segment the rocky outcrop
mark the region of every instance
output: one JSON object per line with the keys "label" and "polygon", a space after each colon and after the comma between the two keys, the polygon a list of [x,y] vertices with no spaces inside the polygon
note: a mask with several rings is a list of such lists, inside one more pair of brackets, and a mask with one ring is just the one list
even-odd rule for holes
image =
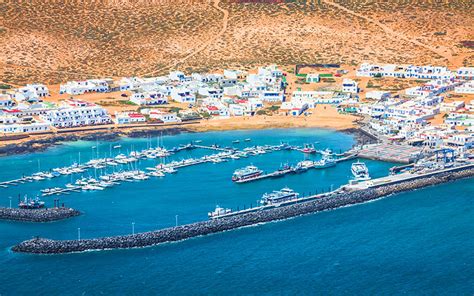
{"label": "rocky outcrop", "polygon": [[342,190],[328,196],[323,196],[284,206],[227,217],[154,231],[137,234],[93,239],[59,241],[40,238],[35,238],[21,243],[13,247],[13,251],[18,252],[45,254],[52,254],[78,252],[93,250],[120,249],[150,246],[162,243],[184,240],[190,238],[224,231],[261,223],[284,219],[361,203],[380,198],[388,195],[442,183],[461,178],[474,176],[474,168],[456,170],[417,177],[413,179],[391,183],[372,188],[353,191]]}
{"label": "rocky outcrop", "polygon": [[69,218],[74,217],[80,215],[80,212],[71,208],[59,207],[61,208],[30,209],[4,208],[0,208],[0,220],[22,221],[25,222],[50,222]]}

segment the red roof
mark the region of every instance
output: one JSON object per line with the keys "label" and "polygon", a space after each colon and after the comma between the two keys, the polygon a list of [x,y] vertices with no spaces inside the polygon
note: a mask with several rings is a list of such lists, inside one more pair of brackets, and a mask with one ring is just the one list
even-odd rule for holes
{"label": "red roof", "polygon": [[4,112],[11,113],[17,113],[22,112],[22,111],[18,109],[14,109],[8,110],[10,109],[3,109]]}
{"label": "red roof", "polygon": [[134,118],[140,118],[145,117],[141,114],[137,113],[132,113],[128,114],[129,117]]}
{"label": "red roof", "polygon": [[220,110],[215,106],[207,106],[207,109],[211,111],[215,111]]}

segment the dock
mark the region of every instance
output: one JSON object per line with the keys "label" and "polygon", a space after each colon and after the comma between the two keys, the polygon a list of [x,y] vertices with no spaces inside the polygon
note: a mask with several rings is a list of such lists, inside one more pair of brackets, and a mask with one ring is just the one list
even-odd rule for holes
{"label": "dock", "polygon": [[417,174],[404,173],[395,178],[391,176],[373,180],[371,184],[359,187],[355,187],[348,184],[331,193],[309,196],[305,200],[299,199],[289,204],[280,204],[270,208],[259,207],[236,215],[221,217],[217,219],[213,219],[146,232],[127,235],[114,236],[89,239],[63,240],[55,240],[40,238],[35,238],[21,242],[11,249],[15,252],[41,254],[58,254],[80,252],[95,250],[126,249],[152,246],[164,243],[181,241],[186,239],[218,233],[267,222],[278,221],[291,218],[363,203],[404,192],[474,176],[474,162],[469,164]]}

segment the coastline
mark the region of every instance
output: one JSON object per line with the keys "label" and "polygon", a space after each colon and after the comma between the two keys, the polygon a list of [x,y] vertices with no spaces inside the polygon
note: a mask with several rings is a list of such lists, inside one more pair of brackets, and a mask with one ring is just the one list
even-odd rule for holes
{"label": "coastline", "polygon": [[346,190],[345,186],[331,193],[325,193],[308,197],[304,200],[286,205],[282,205],[266,210],[258,210],[234,216],[224,217],[213,220],[202,221],[184,225],[152,231],[128,235],[95,238],[78,240],[53,240],[39,237],[24,241],[12,247],[12,252],[36,254],[59,254],[118,249],[126,249],[155,246],[163,243],[176,242],[191,238],[227,231],[274,221],[279,221],[291,218],[339,208],[347,206],[360,204],[401,193],[462,179],[474,177],[474,164],[456,168],[434,172],[419,176],[413,176],[403,179],[372,186],[364,189]]}
{"label": "coastline", "polygon": [[71,142],[81,140],[102,140],[109,141],[116,140],[122,137],[130,137],[134,138],[147,136],[168,135],[173,135],[185,132],[200,132],[217,131],[240,130],[253,130],[279,128],[323,128],[335,130],[354,135],[357,144],[366,143],[371,140],[358,126],[359,117],[350,115],[338,114],[334,107],[325,108],[321,112],[302,117],[295,117],[279,115],[245,117],[222,119],[216,119],[195,121],[172,124],[135,125],[127,126],[99,126],[95,128],[80,128],[58,131],[44,134],[32,135],[30,137],[17,139],[10,141],[0,142],[0,156],[4,156],[42,151],[55,145],[59,145],[63,142]]}

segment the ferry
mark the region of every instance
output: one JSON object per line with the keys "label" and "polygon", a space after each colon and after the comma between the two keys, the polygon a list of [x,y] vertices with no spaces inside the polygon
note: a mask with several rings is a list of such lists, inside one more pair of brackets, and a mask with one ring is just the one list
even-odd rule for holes
{"label": "ferry", "polygon": [[274,191],[271,193],[265,193],[262,197],[261,201],[259,202],[263,205],[270,205],[277,204],[288,201],[297,199],[299,197],[299,193],[298,193],[291,189],[287,187],[284,188],[278,191]]}
{"label": "ferry", "polygon": [[354,163],[353,163],[351,167],[351,169],[352,173],[355,178],[355,180],[368,180],[370,179],[369,172],[367,166],[362,162],[358,161]]}
{"label": "ferry", "polygon": [[20,201],[18,205],[19,208],[22,209],[37,209],[44,208],[45,204],[46,203],[42,201],[41,202],[37,196],[36,199],[28,199],[26,195],[25,196],[24,201]]}
{"label": "ferry", "polygon": [[338,163],[333,159],[328,157],[324,157],[320,160],[315,162],[314,164],[314,168],[326,168],[335,166]]}
{"label": "ferry", "polygon": [[236,182],[237,181],[241,181],[251,179],[262,175],[263,171],[258,169],[256,166],[247,166],[247,167],[235,171],[232,177],[232,181]]}

